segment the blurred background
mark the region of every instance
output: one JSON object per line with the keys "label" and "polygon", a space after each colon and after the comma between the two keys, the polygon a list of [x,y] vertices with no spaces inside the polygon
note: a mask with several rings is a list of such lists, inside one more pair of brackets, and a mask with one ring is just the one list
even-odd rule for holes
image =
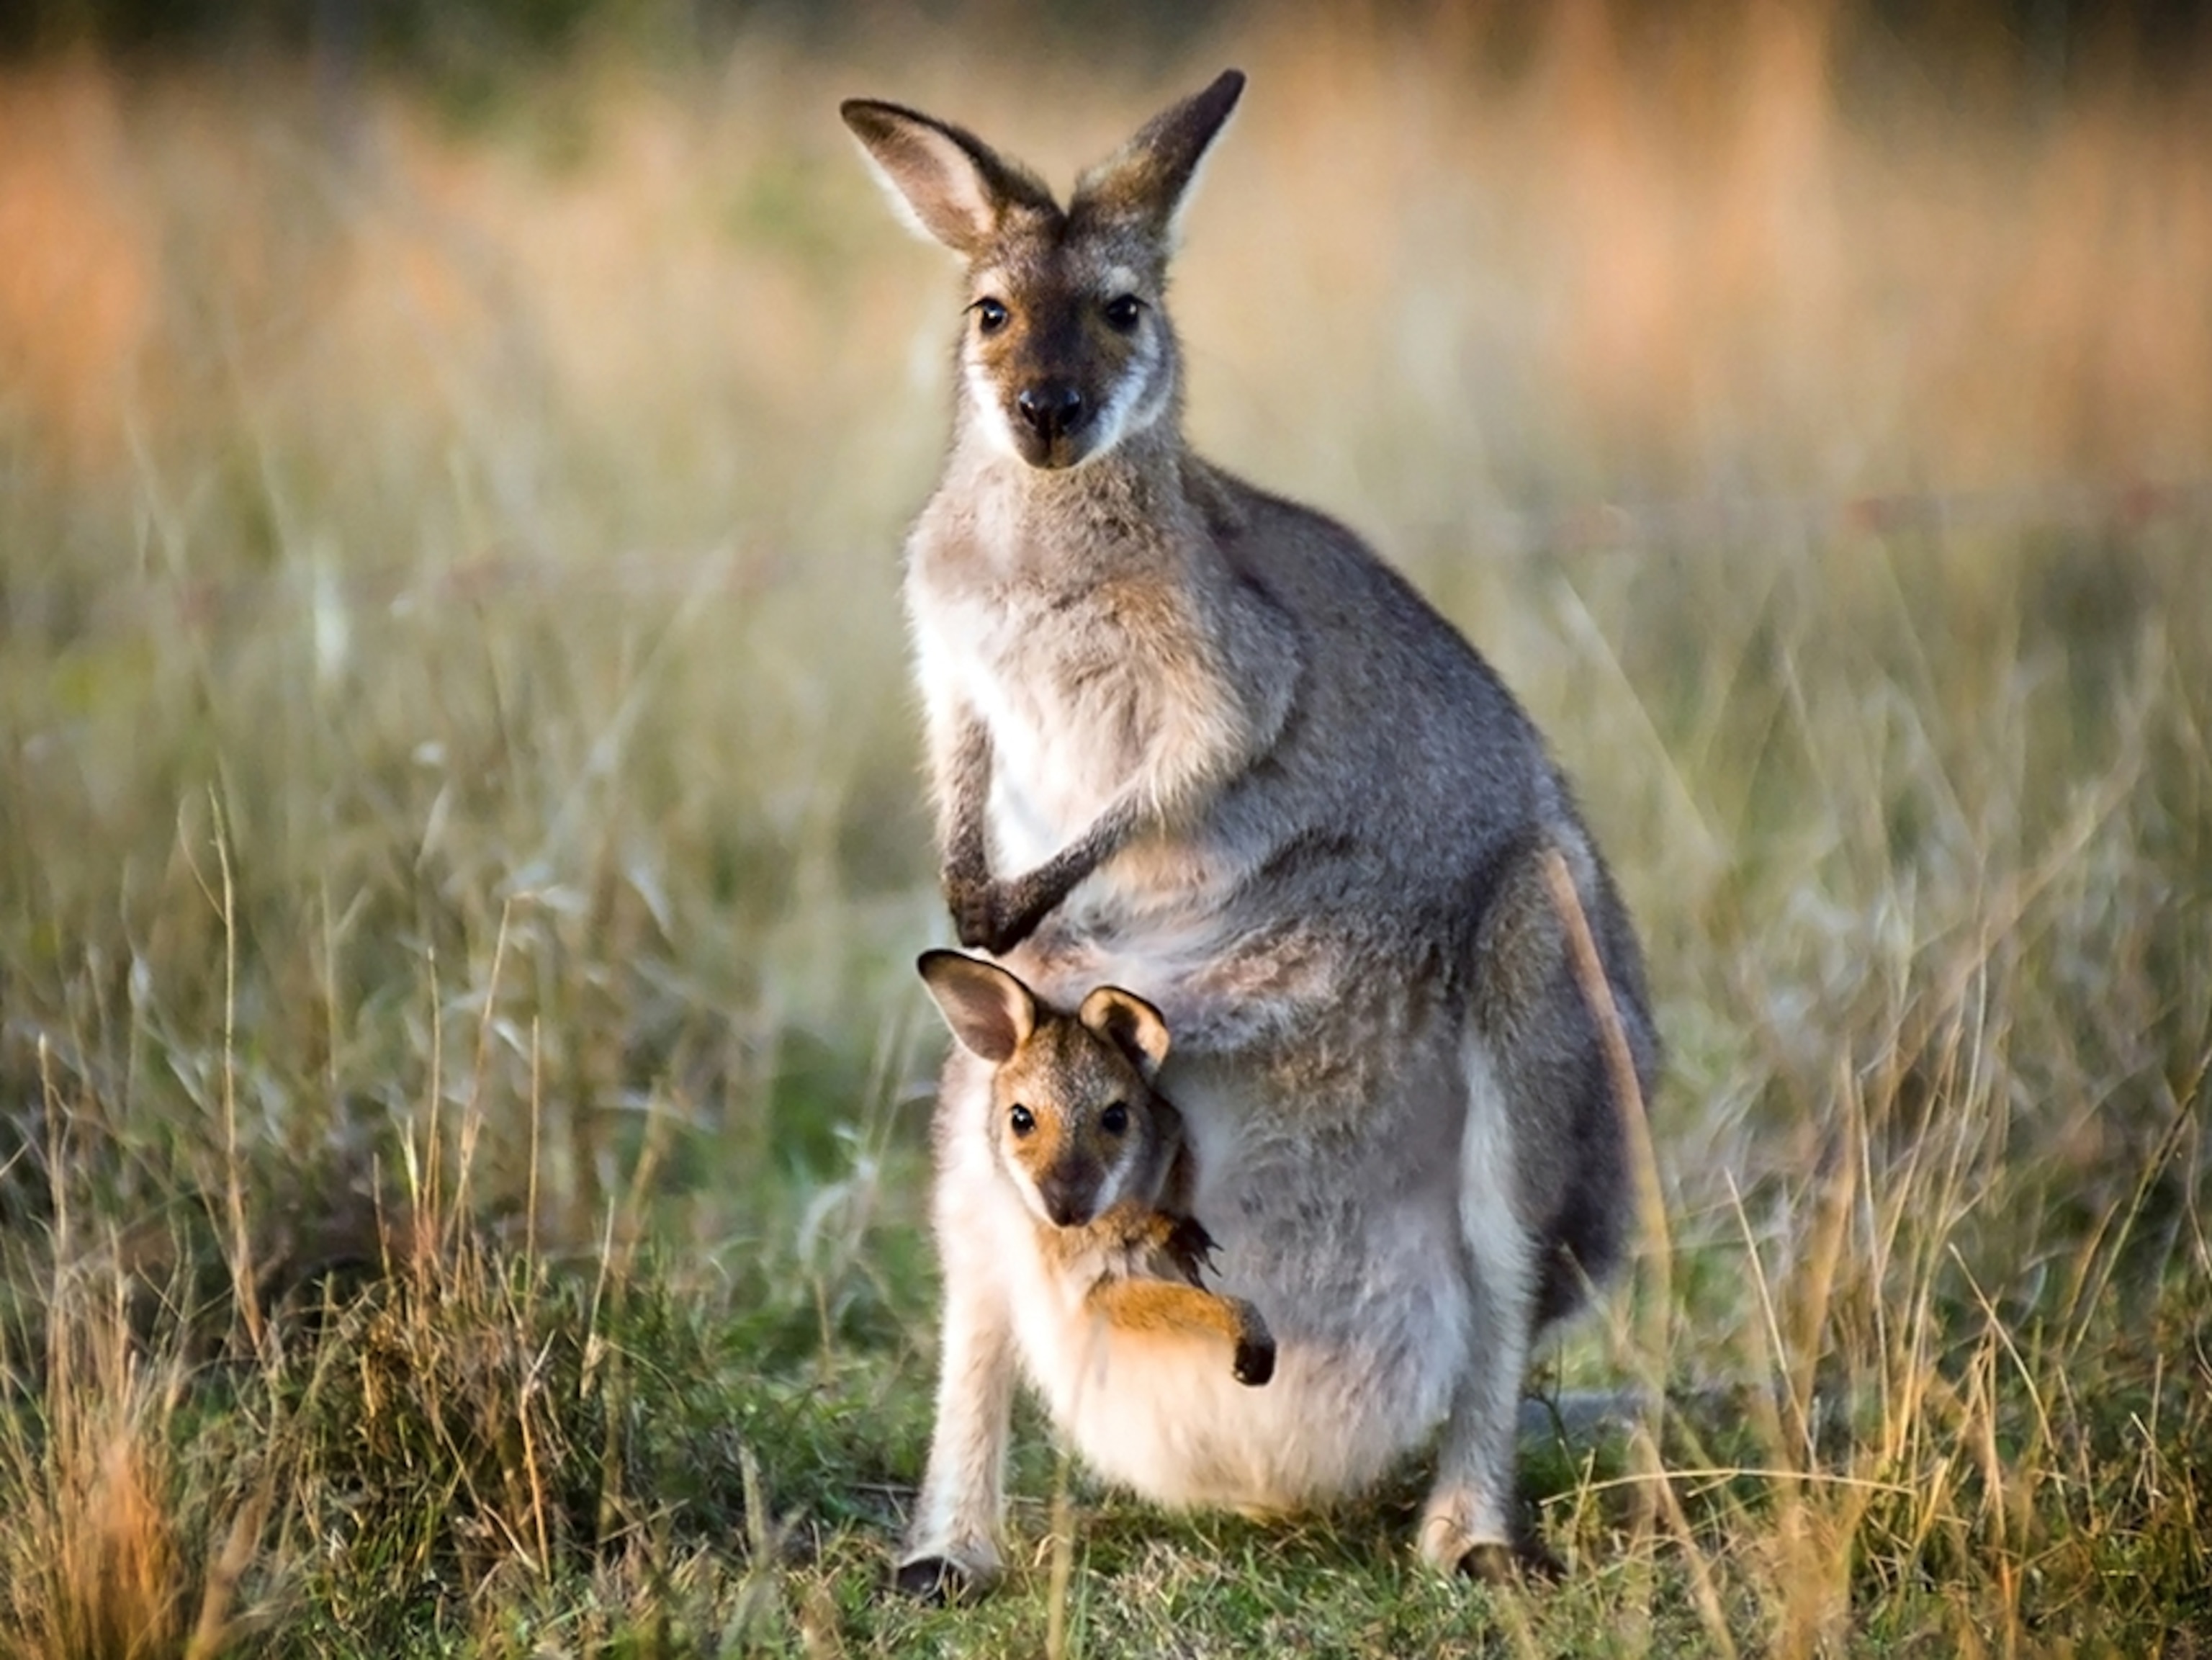
{"label": "blurred background", "polygon": [[[2031,0],[1091,4],[686,0],[0,0],[0,1650],[35,1654],[213,1653],[232,1593],[269,1653],[574,1652],[791,1652],[1051,1651],[1042,1566],[975,1627],[876,1602],[927,1435],[935,1305],[923,1219],[928,1081],[944,1040],[911,964],[944,942],[897,595],[900,540],[939,465],[960,296],[946,256],[901,231],[836,116],[843,96],[892,97],[969,125],[1059,182],[1230,64],[1252,78],[1190,213],[1176,280],[1195,440],[1216,460],[1357,526],[1497,662],[1558,748],[1641,925],[1669,1060],[1650,1110],[1670,1242],[1539,1366],[1541,1383],[1674,1386],[1664,1455],[1690,1507],[1657,1534],[1639,1451],[1536,1462],[1551,1535],[1597,1570],[1531,1609],[1549,1651],[1777,1652],[2150,1651],[2207,1624],[2212,1230],[2212,36],[2190,5]],[[1457,1592],[1403,1574],[1403,1512],[1286,1534],[1109,1505],[1083,1521],[1084,1561],[1144,1594],[1074,1595],[1098,1652],[1477,1652]],[[1035,1541],[1066,1467],[1023,1436],[1017,1535]]]}
{"label": "blurred background", "polygon": [[[848,1167],[850,1138],[900,1128],[935,1041],[909,981],[912,952],[940,940],[896,599],[898,544],[940,454],[957,297],[946,258],[899,231],[836,119],[841,96],[888,95],[969,125],[1063,184],[1154,110],[1235,63],[1252,86],[1190,218],[1176,300],[1201,447],[1360,526],[1504,666],[1576,773],[1647,932],[1678,1061],[1668,1131],[1697,1171],[1800,1159],[1843,1054],[1917,1053],[2027,941],[1996,1006],[2062,1019],[2022,1085],[2092,1164],[2117,1123],[2094,1104],[2192,1053],[2161,941],[2204,917],[2202,550],[2212,474],[2212,43],[2192,7],[2027,0],[1625,4],[742,4],[714,0],[319,0],[310,5],[16,1],[0,21],[0,1057],[24,1101],[56,1065],[116,1115],[205,1153],[226,1067],[252,1143],[355,1162],[460,1085],[440,1033],[468,1031],[476,1068],[550,1113],[542,1195],[519,1113],[492,1116],[509,1181],[586,1220],[656,1121],[698,1144],[694,1183],[740,1152],[826,1177]],[[2125,939],[2149,952],[2136,992],[2081,980]],[[2063,894],[2069,932],[2020,917]]]}

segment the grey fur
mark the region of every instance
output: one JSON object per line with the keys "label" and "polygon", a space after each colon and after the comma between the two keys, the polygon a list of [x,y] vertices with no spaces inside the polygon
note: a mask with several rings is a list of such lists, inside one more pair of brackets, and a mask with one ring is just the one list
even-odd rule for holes
{"label": "grey fur", "polygon": [[974,1171],[988,1071],[955,1054],[939,1106],[937,1225],[948,1299],[939,1428],[907,1560],[976,1581],[994,1575],[1008,1373],[1022,1364],[1065,1431],[1101,1469],[1164,1501],[1289,1511],[1355,1490],[1444,1424],[1420,1554],[1443,1568],[1491,1563],[1513,1535],[1512,1444],[1522,1371],[1534,1332],[1571,1311],[1620,1256],[1632,1203],[1621,1120],[1540,868],[1556,846],[1577,879],[1645,1087],[1658,1065],[1642,961],[1628,919],[1562,778],[1524,710],[1470,645],[1349,529],[1200,460],[1181,435],[1180,351],[1164,308],[1167,256],[1189,182],[1242,89],[1234,73],[1153,121],[1057,208],[1032,176],[966,133],[894,106],[854,102],[844,112],[889,185],[965,261],[969,289],[953,441],[942,481],[908,541],[907,593],[929,730],[947,896],[963,944],[987,949],[1059,1007],[1109,982],[1156,1004],[1177,1039],[1161,1083],[1182,1110],[1197,1170],[1196,1215],[1219,1243],[1222,1280],[1264,1311],[1281,1347],[1272,1388],[1247,1393],[1130,1357],[1107,1413],[1064,1375],[1073,1363],[1034,1318]]}

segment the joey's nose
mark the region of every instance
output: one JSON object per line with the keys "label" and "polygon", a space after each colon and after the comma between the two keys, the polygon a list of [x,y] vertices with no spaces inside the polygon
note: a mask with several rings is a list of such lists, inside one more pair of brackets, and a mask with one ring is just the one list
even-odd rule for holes
{"label": "joey's nose", "polygon": [[1019,416],[1038,438],[1048,444],[1070,432],[1081,421],[1085,403],[1079,389],[1065,381],[1046,380],[1024,389],[1016,398]]}
{"label": "joey's nose", "polygon": [[1054,1225],[1060,1227],[1079,1226],[1091,1219],[1092,1195],[1090,1181],[1049,1177],[1038,1183],[1038,1193],[1045,1210]]}

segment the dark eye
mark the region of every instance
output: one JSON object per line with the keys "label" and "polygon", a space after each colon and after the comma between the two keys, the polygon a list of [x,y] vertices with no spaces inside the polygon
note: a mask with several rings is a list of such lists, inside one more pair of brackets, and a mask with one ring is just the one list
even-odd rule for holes
{"label": "dark eye", "polygon": [[1109,1104],[1103,1112],[1101,1117],[1101,1127],[1109,1135],[1119,1136],[1126,1132],[1128,1123],[1128,1110],[1124,1104],[1117,1101]]}
{"label": "dark eye", "polygon": [[1010,1110],[1008,1120],[1011,1129],[1017,1137],[1025,1137],[1032,1133],[1036,1126],[1034,1116],[1024,1105],[1016,1104]]}
{"label": "dark eye", "polygon": [[1144,308],[1143,302],[1134,296],[1124,295],[1109,301],[1103,309],[1103,317],[1109,327],[1121,333],[1129,333],[1136,328]]}
{"label": "dark eye", "polygon": [[1005,327],[1010,319],[1010,311],[1005,304],[994,299],[986,298],[975,302],[971,308],[976,316],[980,331],[986,335],[994,334]]}

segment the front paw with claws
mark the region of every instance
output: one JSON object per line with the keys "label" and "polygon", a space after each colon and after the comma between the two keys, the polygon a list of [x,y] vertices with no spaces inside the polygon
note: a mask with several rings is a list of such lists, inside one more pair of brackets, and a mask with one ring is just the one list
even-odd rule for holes
{"label": "front paw with claws", "polygon": [[1164,1219],[1168,1224],[1161,1247],[1189,1283],[1194,1286],[1201,1285],[1201,1270],[1212,1270],[1217,1243],[1194,1217],[1174,1215]]}
{"label": "front paw with claws", "polygon": [[966,880],[947,879],[947,898],[957,939],[964,949],[983,952],[994,957],[1003,956],[1030,935],[1050,907],[1051,900],[1031,891],[1024,883],[970,879]]}

